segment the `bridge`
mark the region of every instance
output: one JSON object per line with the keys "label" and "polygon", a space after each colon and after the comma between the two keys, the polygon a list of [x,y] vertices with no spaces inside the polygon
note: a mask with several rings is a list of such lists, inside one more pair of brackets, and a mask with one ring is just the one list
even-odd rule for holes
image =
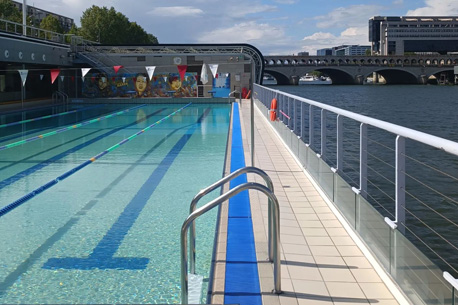
{"label": "bridge", "polygon": [[454,83],[454,66],[458,64],[458,54],[451,55],[428,55],[394,56],[284,56],[280,55],[264,56],[264,72],[274,77],[279,85],[297,85],[300,77],[313,71],[318,71],[331,78],[333,84],[364,84],[367,78],[376,75],[381,75],[385,80],[387,84],[426,84],[431,76],[435,76],[437,79],[447,83]]}

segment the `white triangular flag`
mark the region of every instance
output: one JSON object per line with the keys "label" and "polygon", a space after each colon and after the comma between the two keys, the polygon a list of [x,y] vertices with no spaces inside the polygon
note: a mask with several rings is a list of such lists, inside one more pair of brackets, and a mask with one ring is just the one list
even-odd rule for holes
{"label": "white triangular flag", "polygon": [[84,78],[84,76],[88,73],[91,68],[83,68],[81,69],[82,73],[82,77]]}
{"label": "white triangular flag", "polygon": [[64,80],[64,76],[60,76],[61,81],[63,82]]}
{"label": "white triangular flag", "polygon": [[146,69],[149,77],[150,82],[152,78],[152,77],[154,73],[154,71],[156,67],[157,66],[145,66]]}
{"label": "white triangular flag", "polygon": [[40,74],[40,80],[43,80],[44,75],[42,74]]}
{"label": "white triangular flag", "polygon": [[207,82],[208,84],[208,76],[206,64],[204,63],[202,67],[201,74],[201,82],[205,85]]}
{"label": "white triangular flag", "polygon": [[22,81],[23,86],[25,86],[26,81],[28,73],[28,70],[18,70],[19,73]]}
{"label": "white triangular flag", "polygon": [[214,78],[215,76],[216,78],[216,74],[218,69],[218,64],[209,64],[210,69]]}
{"label": "white triangular flag", "polygon": [[103,77],[101,78],[103,83],[107,82],[106,81],[106,77]]}
{"label": "white triangular flag", "polygon": [[166,83],[167,81],[167,76],[164,76],[163,78]]}
{"label": "white triangular flag", "polygon": [[229,73],[226,73],[225,76],[227,79],[229,77]]}
{"label": "white triangular flag", "polygon": [[125,83],[126,79],[126,77],[122,77],[122,82]]}

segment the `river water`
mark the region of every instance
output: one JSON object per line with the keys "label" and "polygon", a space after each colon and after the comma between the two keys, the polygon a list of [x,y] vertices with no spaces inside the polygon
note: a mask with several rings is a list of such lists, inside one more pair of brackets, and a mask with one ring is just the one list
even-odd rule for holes
{"label": "river water", "polygon": [[[406,144],[406,217],[406,235],[443,270],[458,275],[458,215],[458,156],[454,156],[407,139]],[[322,85],[278,86],[272,85],[268,87],[354,112],[458,142],[458,86],[410,85],[368,85],[356,86]],[[369,127],[368,132],[368,186],[369,200],[383,215],[394,219],[395,177],[394,173],[395,159],[395,135]],[[344,120],[344,177],[352,186],[359,187],[359,127],[357,123]],[[332,166],[335,161],[335,142],[335,135],[328,135],[328,148],[330,157],[326,161]],[[334,124],[332,115],[328,120],[328,130],[332,130]],[[319,129],[319,112],[314,117]]]}

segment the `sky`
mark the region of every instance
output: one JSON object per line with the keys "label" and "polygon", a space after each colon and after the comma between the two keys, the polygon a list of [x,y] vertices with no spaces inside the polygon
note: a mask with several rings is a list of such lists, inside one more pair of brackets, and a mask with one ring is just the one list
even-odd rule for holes
{"label": "sky", "polygon": [[136,22],[148,32],[156,36],[161,44],[174,43],[248,43],[256,47],[265,55],[290,55],[305,51],[315,56],[317,49],[336,46],[344,44],[369,45],[368,36],[368,20],[373,16],[458,16],[458,0],[287,0],[168,0],[100,0],[96,2],[87,0],[28,0],[26,4],[72,18],[79,27],[82,12],[94,5],[112,7],[122,13],[132,22]]}

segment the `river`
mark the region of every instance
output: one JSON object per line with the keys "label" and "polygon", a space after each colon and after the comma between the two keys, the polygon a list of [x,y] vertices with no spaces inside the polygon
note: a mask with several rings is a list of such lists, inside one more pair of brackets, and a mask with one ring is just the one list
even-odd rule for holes
{"label": "river", "polygon": [[[406,192],[406,224],[407,228],[406,235],[443,270],[458,275],[458,236],[456,232],[458,225],[458,157],[408,140],[406,144]],[[358,86],[320,85],[279,86],[271,85],[268,87],[354,112],[458,142],[458,86],[416,85],[364,85]],[[373,128],[368,128],[368,160],[368,193],[373,195],[368,200],[384,215],[393,219],[395,191],[394,184],[394,160],[395,136]],[[344,146],[346,151],[344,155],[344,170],[346,180],[353,186],[358,187],[359,163],[359,153],[358,124],[344,121]],[[334,166],[335,156],[335,144],[329,143],[328,149],[330,153],[329,164]],[[332,117],[328,117],[328,125],[335,125]],[[319,112],[315,116],[316,125],[319,125]],[[327,137],[332,141],[336,136],[332,135]]]}

